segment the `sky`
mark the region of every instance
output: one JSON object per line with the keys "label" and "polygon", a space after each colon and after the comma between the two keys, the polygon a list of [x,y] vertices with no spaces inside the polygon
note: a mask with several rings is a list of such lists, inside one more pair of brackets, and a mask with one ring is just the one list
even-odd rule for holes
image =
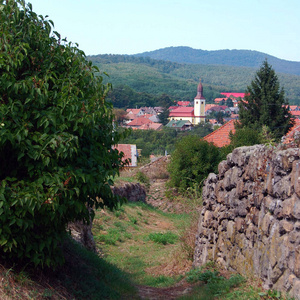
{"label": "sky", "polygon": [[54,23],[56,31],[69,41],[79,44],[79,48],[84,51],[86,55],[109,54],[135,54],[173,46],[186,46],[196,49],[209,50],[234,49],[253,50],[265,53],[283,59],[293,61],[300,61],[300,0],[153,0],[149,1],[141,0],[25,0],[32,4],[34,12],[40,15],[48,16]]}

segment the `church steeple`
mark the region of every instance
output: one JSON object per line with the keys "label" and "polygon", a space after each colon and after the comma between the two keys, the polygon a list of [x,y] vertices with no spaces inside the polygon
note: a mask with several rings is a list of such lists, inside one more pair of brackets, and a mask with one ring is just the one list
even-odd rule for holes
{"label": "church steeple", "polygon": [[203,95],[203,87],[200,78],[200,81],[197,88],[197,94],[195,98],[194,99],[194,124],[196,125],[200,123],[205,123],[205,99]]}
{"label": "church steeple", "polygon": [[197,88],[197,94],[195,98],[196,99],[201,99],[205,100],[204,96],[203,95],[203,87],[201,82],[201,78],[200,80]]}

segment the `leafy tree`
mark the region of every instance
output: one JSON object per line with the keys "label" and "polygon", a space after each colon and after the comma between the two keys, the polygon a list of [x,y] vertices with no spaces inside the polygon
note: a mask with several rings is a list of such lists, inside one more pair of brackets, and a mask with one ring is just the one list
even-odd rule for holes
{"label": "leafy tree", "polygon": [[188,188],[194,186],[195,182],[201,184],[208,175],[209,173],[217,171],[217,167],[222,158],[220,151],[216,146],[203,140],[201,140],[196,136],[185,136],[177,143],[174,151],[171,157],[171,161],[168,167],[170,174],[170,185],[179,188],[180,191],[184,193]]}
{"label": "leafy tree", "polygon": [[168,117],[169,119],[169,112],[168,108],[164,108],[162,112],[158,115],[160,122],[161,123],[164,125],[168,124],[169,121]]}
{"label": "leafy tree", "polygon": [[278,78],[275,73],[275,72],[265,59],[260,69],[256,74],[255,78],[247,88],[246,92],[245,101],[240,102],[240,109],[239,113],[240,123],[240,127],[246,127],[253,128],[260,131],[263,125],[267,126],[273,134],[274,138],[279,139],[288,132],[289,128],[291,128],[293,124],[291,119],[291,115],[288,110],[288,101],[285,99],[284,90],[280,87]]}
{"label": "leafy tree", "polygon": [[225,99],[222,99],[222,100],[219,105],[224,106],[225,104]]}
{"label": "leafy tree", "polygon": [[112,148],[113,144],[118,143],[120,136],[114,129],[112,107],[105,99],[110,85],[103,85],[101,76],[96,76],[95,71],[100,71],[86,60],[84,53],[75,46],[60,38],[59,34],[52,30],[53,22],[33,13],[31,5],[22,0],[1,0],[0,6],[0,155],[0,256],[22,259],[43,266],[55,266],[63,261],[59,246],[64,235],[67,223],[76,220],[89,220],[89,216],[87,206],[107,207],[116,207],[118,198],[114,197],[110,189],[111,179],[117,174],[122,163],[120,153]]}
{"label": "leafy tree", "polygon": [[[191,134],[193,135],[197,135],[199,138],[203,138],[204,137],[213,131],[211,124],[210,125],[209,120],[207,123],[203,124],[199,124],[193,127]],[[186,134],[190,134],[189,130],[188,132],[187,130]]]}
{"label": "leafy tree", "polygon": [[233,102],[231,98],[228,98],[226,101],[226,105],[229,107],[233,107],[234,106]]}
{"label": "leafy tree", "polygon": [[174,105],[174,100],[172,100],[170,96],[166,94],[162,94],[157,100],[158,100],[158,105],[164,107],[164,108],[168,108],[173,105]]}
{"label": "leafy tree", "polygon": [[115,117],[115,121],[120,125],[122,125],[125,119],[126,121],[127,117],[127,112],[123,109],[114,108],[113,111]]}
{"label": "leafy tree", "polygon": [[224,114],[224,113],[220,111],[219,111],[215,113],[215,117],[217,122],[220,124],[224,124],[224,118],[223,120]]}

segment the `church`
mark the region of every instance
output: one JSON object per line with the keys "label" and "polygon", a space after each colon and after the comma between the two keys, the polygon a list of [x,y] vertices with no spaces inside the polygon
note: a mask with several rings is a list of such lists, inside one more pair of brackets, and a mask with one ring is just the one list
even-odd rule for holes
{"label": "church", "polygon": [[202,84],[200,79],[200,81],[197,88],[197,94],[195,98],[194,99],[194,106],[188,107],[176,107],[175,109],[171,110],[170,111],[169,116],[169,120],[175,120],[179,121],[180,120],[189,121],[192,125],[197,125],[201,123],[205,123],[205,99],[203,95],[203,88]]}

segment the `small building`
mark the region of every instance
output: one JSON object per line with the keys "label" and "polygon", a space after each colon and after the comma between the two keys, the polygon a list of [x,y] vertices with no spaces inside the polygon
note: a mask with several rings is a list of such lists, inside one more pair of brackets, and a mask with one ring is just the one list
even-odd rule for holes
{"label": "small building", "polygon": [[119,152],[123,152],[124,156],[123,155],[122,161],[125,162],[126,160],[130,162],[129,163],[127,166],[132,167],[136,167],[137,165],[138,152],[135,144],[118,144],[113,147],[116,149],[118,149]]}
{"label": "small building", "polygon": [[142,117],[138,117],[133,120],[127,124],[127,127],[134,128],[138,128],[145,124],[153,123],[152,121],[145,117],[141,116]]}

